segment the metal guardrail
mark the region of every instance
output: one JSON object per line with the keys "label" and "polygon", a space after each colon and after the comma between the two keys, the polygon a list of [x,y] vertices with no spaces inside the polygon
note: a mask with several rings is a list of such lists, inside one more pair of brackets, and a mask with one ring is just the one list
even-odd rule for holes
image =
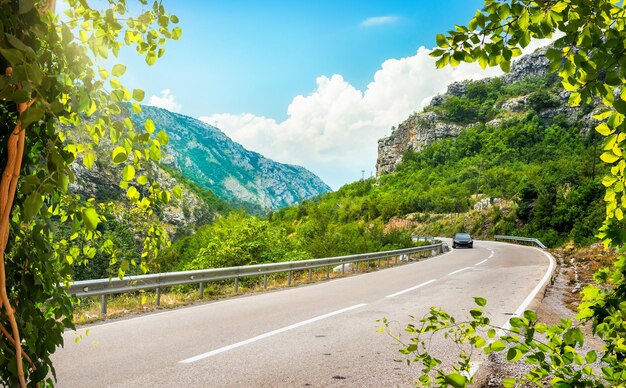
{"label": "metal guardrail", "polygon": [[546,249],[546,247],[542,242],[535,238],[520,237],[510,236],[505,236],[497,235],[493,237],[496,240],[503,240],[518,241],[530,243],[534,243],[535,244],[542,249]]}
{"label": "metal guardrail", "polygon": [[[345,264],[367,262],[378,259],[378,268],[380,268],[380,259],[387,259],[388,266],[391,258],[395,258],[396,265],[400,256],[409,256],[417,253],[431,251],[431,255],[442,253],[445,249],[445,243],[438,243],[425,246],[396,250],[337,257],[244,266],[152,274],[126,277],[122,279],[116,278],[110,278],[78,281],[70,283],[68,293],[79,297],[102,296],[101,314],[106,316],[106,295],[113,294],[157,289],[156,305],[160,305],[160,290],[165,287],[198,283],[200,288],[200,298],[203,297],[205,283],[222,280],[234,280],[234,292],[237,292],[240,278],[264,275],[264,287],[267,288],[267,275],[276,273],[289,272],[288,285],[291,285],[293,271],[309,270],[309,280],[312,280],[312,269],[326,268],[326,278],[330,279],[330,268],[342,265],[342,273],[345,273]],[[358,273],[358,264],[353,269]]]}

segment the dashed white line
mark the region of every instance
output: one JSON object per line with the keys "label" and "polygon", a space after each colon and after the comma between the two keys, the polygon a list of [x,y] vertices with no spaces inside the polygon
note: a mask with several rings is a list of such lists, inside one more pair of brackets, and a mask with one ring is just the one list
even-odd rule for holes
{"label": "dashed white line", "polygon": [[239,342],[205,353],[180,361],[179,363],[188,364],[228,351],[281,333],[303,326],[343,313],[365,306],[367,304],[358,304],[346,308],[322,315],[272,331],[265,333],[243,341]]}
{"label": "dashed white line", "polygon": [[471,269],[471,267],[465,267],[460,269],[447,274],[448,276],[453,275],[466,270]]}
{"label": "dashed white line", "polygon": [[427,285],[431,283],[436,281],[436,279],[432,279],[430,280],[425,282],[418,285],[401,291],[387,296],[385,297],[390,298],[406,293],[422,287]]}

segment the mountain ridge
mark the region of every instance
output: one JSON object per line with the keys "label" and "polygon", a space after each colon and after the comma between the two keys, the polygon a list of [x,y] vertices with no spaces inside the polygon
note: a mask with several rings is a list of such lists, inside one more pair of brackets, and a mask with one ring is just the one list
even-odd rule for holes
{"label": "mountain ridge", "polygon": [[249,204],[256,205],[261,213],[298,203],[306,199],[331,191],[330,187],[317,176],[304,167],[277,162],[258,153],[247,149],[230,138],[218,128],[194,118],[157,107],[143,106],[141,114],[134,114],[133,119],[137,124],[142,123],[147,118],[151,118],[159,129],[163,129],[168,133],[170,141],[166,148],[163,163],[179,171],[202,187],[215,192],[218,196],[234,205]]}

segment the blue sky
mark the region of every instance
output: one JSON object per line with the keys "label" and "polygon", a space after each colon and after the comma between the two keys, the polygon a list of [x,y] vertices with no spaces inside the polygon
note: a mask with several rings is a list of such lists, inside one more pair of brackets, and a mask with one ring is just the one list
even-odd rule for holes
{"label": "blue sky", "polygon": [[[315,78],[322,75],[342,74],[346,80],[362,91],[371,80],[375,72],[386,59],[413,55],[419,46],[433,47],[436,33],[445,31],[457,23],[465,23],[481,5],[482,1],[441,0],[437,1],[250,1],[234,0],[210,1],[164,1],[167,10],[180,18],[183,35],[181,41],[168,43],[166,55],[147,72],[141,63],[130,56],[123,59],[135,62],[135,75],[149,96],[168,88],[181,106],[182,113],[195,117],[217,113],[249,113],[281,119],[286,117],[286,107],[295,95],[310,93],[315,87]],[[386,23],[361,25],[366,19],[387,16]]]}
{"label": "blue sky", "polygon": [[437,70],[428,54],[435,44],[435,35],[467,22],[482,5],[482,0],[394,1],[262,1],[234,0],[210,1],[164,1],[167,10],[179,17],[183,32],[181,40],[168,42],[166,55],[149,68],[131,52],[125,52],[119,60],[129,66],[124,79],[126,87],[138,87],[147,91],[145,103],[170,109],[205,121],[216,126],[245,147],[280,162],[301,165],[314,172],[335,189],[345,184],[375,173],[378,139],[390,135],[391,129],[426,104],[432,96],[444,92],[450,82],[496,75],[500,70],[483,71],[475,64]]}

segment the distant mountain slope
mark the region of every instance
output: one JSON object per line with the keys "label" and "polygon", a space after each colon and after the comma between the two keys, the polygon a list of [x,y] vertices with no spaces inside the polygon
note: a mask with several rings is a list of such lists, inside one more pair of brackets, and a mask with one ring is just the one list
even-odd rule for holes
{"label": "distant mountain slope", "polygon": [[248,150],[232,140],[217,128],[190,117],[168,111],[160,108],[144,106],[141,114],[133,116],[138,125],[149,116],[155,123],[157,128],[166,130],[170,138],[170,142],[166,148],[168,156],[164,158],[163,162],[179,170],[187,177],[203,187],[209,189],[235,206],[243,204],[252,204],[264,211],[273,210],[300,202],[306,199],[332,190],[318,177],[303,167],[278,163],[259,154]]}

